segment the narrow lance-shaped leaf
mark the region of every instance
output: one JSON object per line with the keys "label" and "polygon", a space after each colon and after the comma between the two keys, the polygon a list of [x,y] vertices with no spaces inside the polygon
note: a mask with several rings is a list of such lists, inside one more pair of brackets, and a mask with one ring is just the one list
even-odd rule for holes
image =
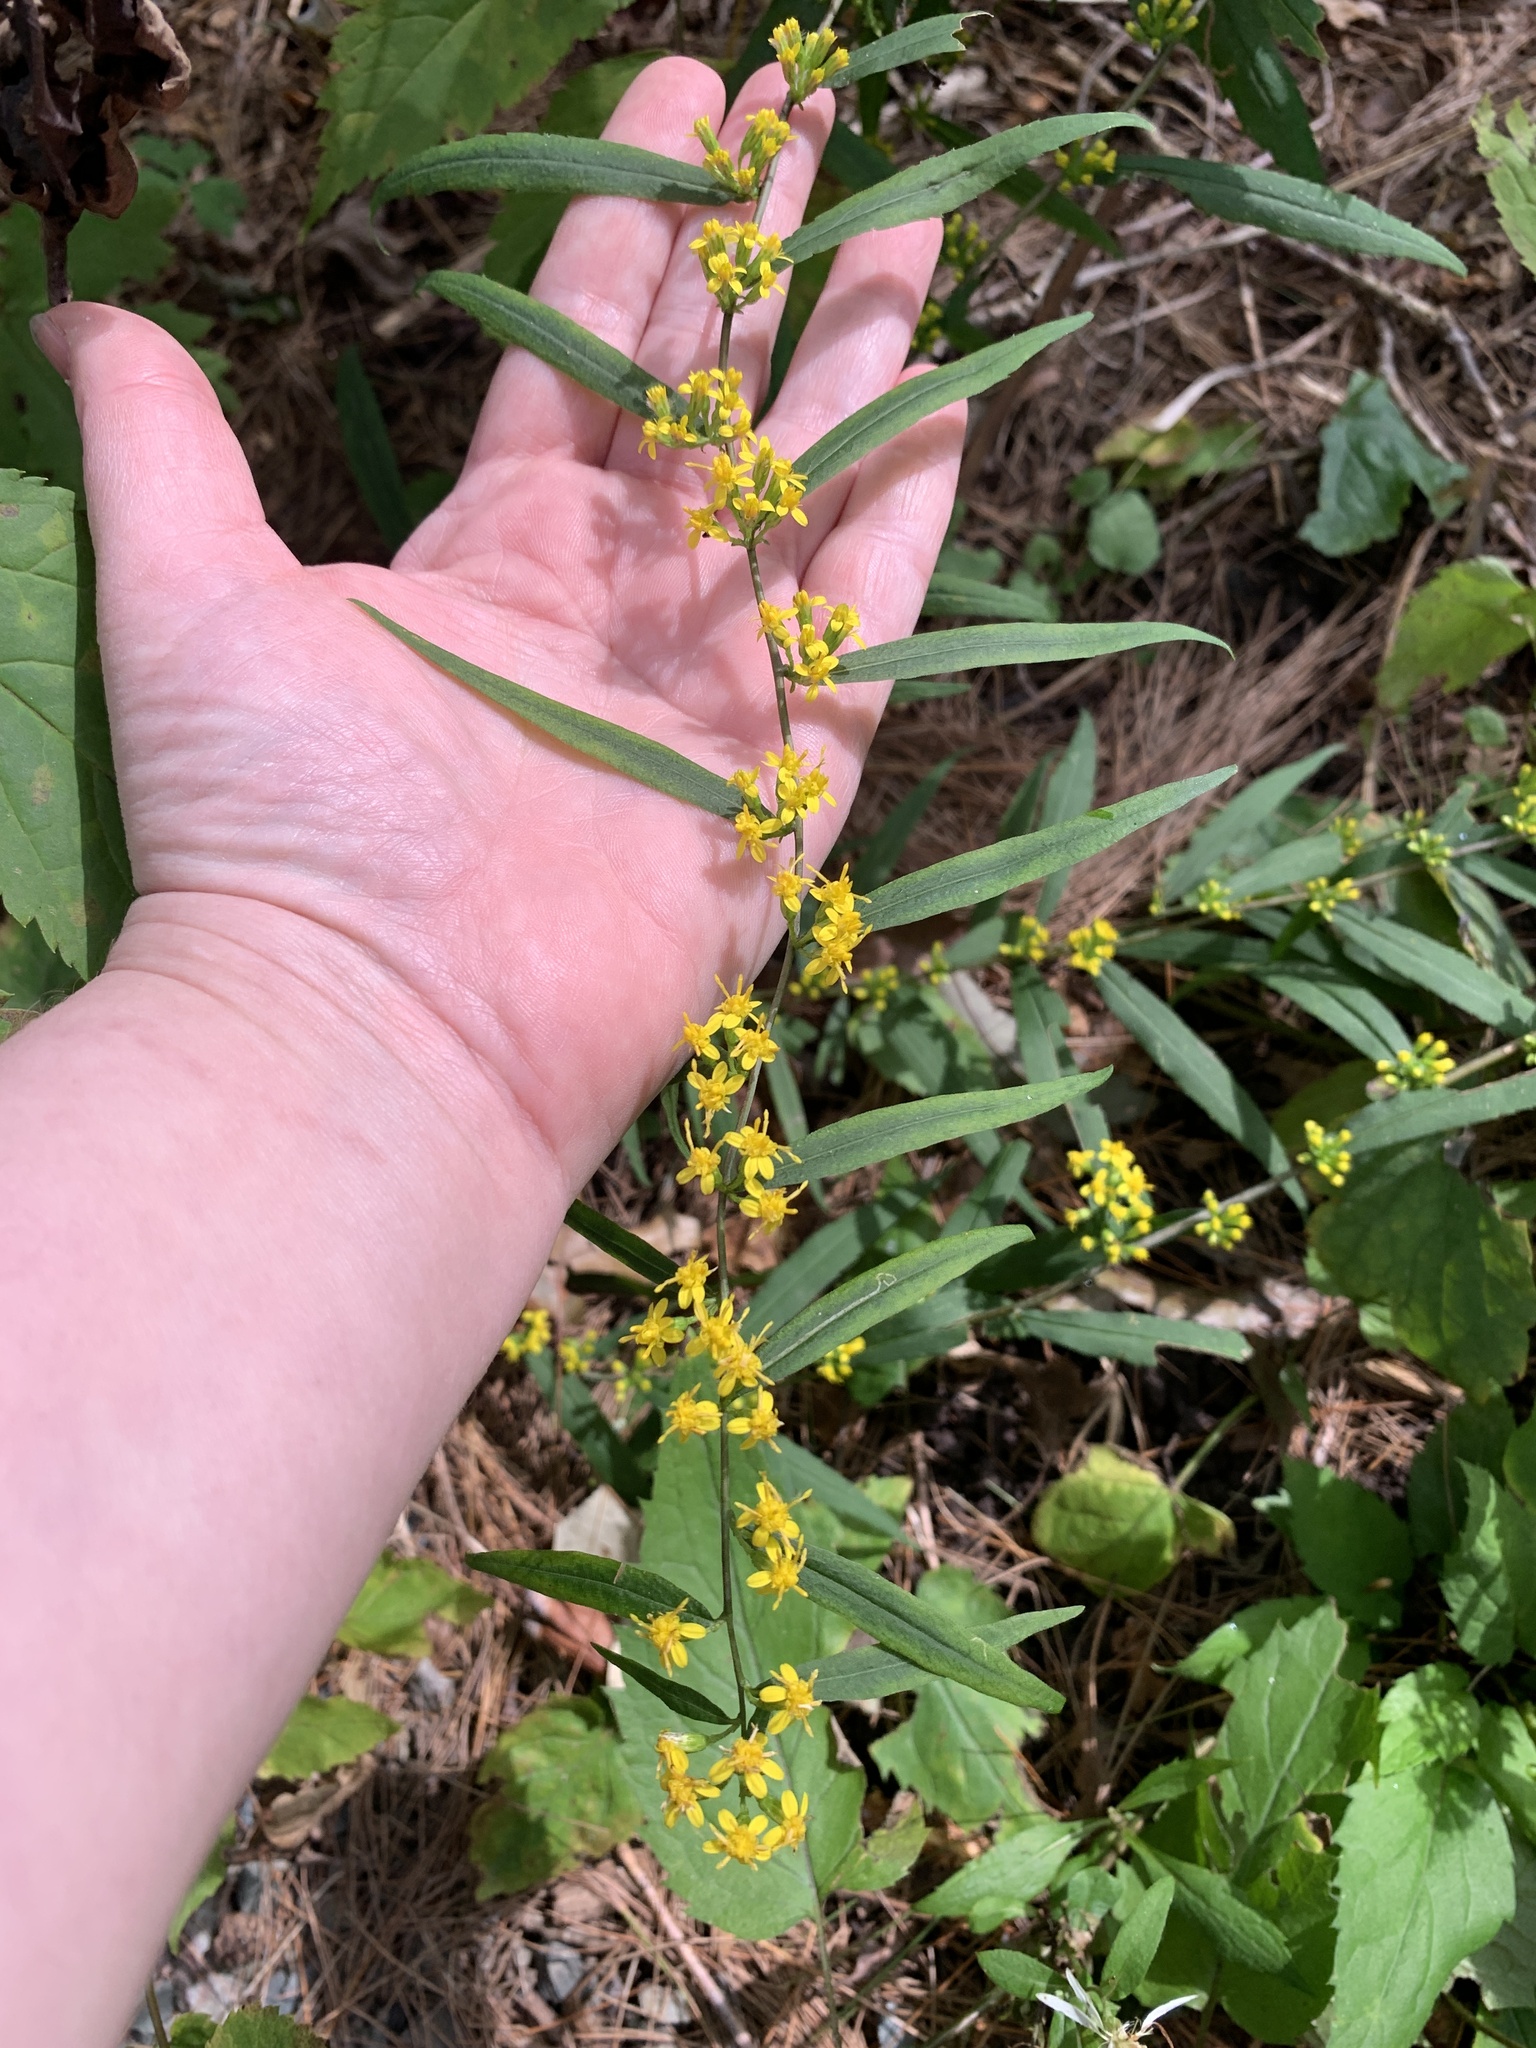
{"label": "narrow lance-shaped leaf", "polygon": [[734,1709],[722,1707],[693,1688],[680,1683],[664,1673],[658,1673],[608,1647],[603,1653],[606,1660],[673,1711],[689,1719],[723,1725],[735,1719]]}
{"label": "narrow lance-shaped leaf", "polygon": [[650,416],[645,392],[660,380],[569,317],[512,288],[482,276],[441,269],[427,274],[422,285],[471,314],[492,338],[507,346],[520,346],[608,401],[643,418]]}
{"label": "narrow lance-shaped leaf", "polygon": [[987,625],[938,631],[840,654],[837,683],[897,680],[946,674],[961,670],[1015,664],[1071,661],[1179,641],[1201,642],[1229,652],[1224,642],[1197,629],[1159,621],[1131,621],[1111,623],[1034,623]]}
{"label": "narrow lance-shaped leaf", "polygon": [[651,788],[718,816],[733,816],[740,805],[740,794],[724,779],[656,741],[552,699],[458,657],[409,631],[357,599],[360,609],[427,660],[553,738]]}
{"label": "narrow lance-shaped leaf", "polygon": [[684,1618],[711,1624],[717,1617],[668,1579],[641,1567],[578,1551],[509,1550],[481,1552],[469,1560],[473,1567],[549,1597],[614,1615],[642,1619],[683,1606]]}
{"label": "narrow lance-shaped leaf", "polygon": [[[1102,966],[1098,985],[1109,1008],[1124,1023],[1156,1064],[1222,1129],[1244,1146],[1272,1175],[1289,1176],[1291,1162],[1260,1109],[1217,1054],[1170,1007],[1119,964],[1111,961]],[[1304,1207],[1299,1188],[1292,1188],[1293,1198]]]}
{"label": "narrow lance-shaped leaf", "polygon": [[968,1232],[919,1247],[847,1281],[775,1330],[761,1347],[762,1361],[772,1380],[783,1381],[823,1356],[831,1348],[927,1298],[980,1262],[1029,1239],[1031,1233],[1020,1225]]}
{"label": "narrow lance-shaped leaf", "polygon": [[1536,1026],[1536,1004],[1458,951],[1389,918],[1371,916],[1342,907],[1334,912],[1334,927],[1347,950],[1411,986],[1424,987],[1469,1014],[1514,1036]]}
{"label": "narrow lance-shaped leaf", "polygon": [[565,1222],[593,1245],[625,1264],[631,1271],[655,1285],[666,1284],[674,1278],[677,1270],[674,1262],[643,1240],[580,1201],[573,1201],[566,1213]]}
{"label": "narrow lance-shaped leaf", "polygon": [[1229,767],[1149,791],[1055,826],[952,857],[890,883],[873,892],[862,913],[872,930],[887,930],[994,897],[1098,853],[1227,780],[1236,770]]}
{"label": "narrow lance-shaped leaf", "polygon": [[1037,1084],[943,1095],[901,1103],[829,1124],[809,1134],[799,1145],[800,1172],[832,1179],[862,1167],[982,1130],[993,1131],[1043,1114],[1097,1087],[1110,1077],[1110,1068]]}
{"label": "narrow lance-shaped leaf", "polygon": [[[874,1644],[837,1654],[820,1662],[815,1689],[818,1699],[830,1702],[879,1698],[914,1689],[932,1675],[927,1670]],[[1043,1631],[1076,1618],[1084,1611],[1080,1605],[1010,1616],[999,1622],[981,1624],[974,1632],[978,1639],[992,1648],[1006,1649]]]}
{"label": "narrow lance-shaped leaf", "polygon": [[1166,1875],[1174,1879],[1181,1908],[1228,1960],[1268,1974],[1284,1969],[1290,1960],[1290,1949],[1277,1927],[1237,1894],[1228,1879],[1215,1870],[1181,1861],[1138,1839],[1132,1850],[1147,1868],[1154,1881]]}
{"label": "narrow lance-shaped leaf", "polygon": [[808,494],[873,450],[921,419],[951,403],[978,395],[1000,382],[1054,342],[1086,325],[1092,315],[1083,313],[1033,328],[916,377],[911,377],[850,415],[818,440],[797,461],[796,467],[805,477]]}
{"label": "narrow lance-shaped leaf", "polygon": [[1349,1116],[1353,1152],[1361,1154],[1536,1110],[1536,1072],[1527,1072],[1505,1080],[1470,1089],[1448,1088],[1408,1092],[1367,1106]]}
{"label": "narrow lance-shaped leaf", "polygon": [[1171,1876],[1158,1879],[1143,1895],[1121,1927],[1110,1950],[1101,1978],[1101,1989],[1105,1997],[1112,1999],[1132,1994],[1152,1967],[1177,1889]]}
{"label": "narrow lance-shaped leaf", "polygon": [[430,148],[408,159],[381,181],[373,195],[373,208],[395,198],[452,190],[600,194],[709,206],[729,203],[716,180],[705,169],[630,144],[567,134],[521,132],[489,135]]}
{"label": "narrow lance-shaped leaf", "polygon": [[785,241],[785,252],[796,264],[867,231],[946,214],[998,184],[1030,160],[1107,129],[1126,126],[1150,128],[1150,122],[1133,112],[1059,116],[1004,131],[966,148],[951,150],[916,164],[834,206],[801,227]]}
{"label": "narrow lance-shaped leaf", "polygon": [[835,82],[840,86],[857,82],[861,78],[940,55],[959,54],[966,48],[959,33],[970,21],[984,18],[979,14],[945,15],[914,22],[892,34],[878,38],[849,53],[849,63],[838,74]]}
{"label": "narrow lance-shaped leaf", "polygon": [[1056,1712],[1064,1702],[1058,1693],[1016,1665],[1003,1652],[949,1621],[935,1604],[920,1600],[870,1571],[816,1545],[807,1545],[801,1581],[809,1595],[924,1671],[1016,1705]]}
{"label": "narrow lance-shaped leaf", "polygon": [[1199,880],[1219,873],[1223,858],[1249,840],[1294,790],[1344,749],[1336,743],[1262,775],[1221,806],[1194,831],[1188,844],[1169,864],[1163,876],[1163,895],[1168,902],[1178,902]]}
{"label": "narrow lance-shaped leaf", "polygon": [[1306,179],[1253,167],[1173,157],[1122,155],[1116,168],[1126,174],[1157,178],[1174,186],[1204,212],[1224,220],[1255,225],[1285,237],[1375,256],[1409,258],[1465,276],[1463,263],[1437,239],[1356,197]]}
{"label": "narrow lance-shaped leaf", "polygon": [[1241,1332],[1130,1311],[1060,1310],[1025,1308],[1013,1314],[1009,1324],[1016,1334],[1037,1337],[1090,1357],[1111,1357],[1136,1366],[1153,1367],[1158,1363],[1157,1350],[1160,1345],[1243,1362],[1251,1355],[1251,1347]]}

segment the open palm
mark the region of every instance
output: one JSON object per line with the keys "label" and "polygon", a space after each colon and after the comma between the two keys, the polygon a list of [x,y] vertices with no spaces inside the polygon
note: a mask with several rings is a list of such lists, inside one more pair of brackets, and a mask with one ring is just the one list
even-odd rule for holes
{"label": "open palm", "polygon": [[[460,483],[386,570],[357,565],[302,569],[265,524],[245,462],[198,370],[161,330],[124,314],[82,306],[66,316],[98,554],[101,632],[130,850],[140,892],[273,903],[365,947],[448,1021],[505,1082],[578,1183],[669,1068],[681,1010],[706,1003],[715,973],[755,972],[781,926],[761,871],[737,860],[730,827],[564,751],[416,658],[348,602],[356,598],[464,657],[657,739],[722,772],[757,761],[778,736],[767,663],[741,552],[685,542],[684,509],[704,492],[680,454],[644,457],[636,421],[519,351],[497,370]],[[953,409],[914,429],[808,500],[809,528],[781,527],[764,549],[772,597],[802,586],[858,606],[870,641],[909,632],[946,521],[962,426]],[[700,217],[681,208],[591,197],[571,205],[534,290],[670,383],[714,356],[719,324],[687,245]],[[764,430],[791,456],[898,377],[936,253],[937,223],[920,223],[845,246]],[[721,82],[702,64],[666,58],[639,76],[607,133],[697,161],[693,119],[720,114]],[[798,735],[820,748],[844,814],[884,693],[866,685],[797,709]],[[788,233],[803,211],[831,114],[825,93],[800,113],[780,164],[767,224]],[[781,299],[739,318],[733,353],[752,403],[762,394]],[[773,70],[743,92],[724,139],[783,90]],[[811,858],[825,851],[840,817],[810,820]]]}

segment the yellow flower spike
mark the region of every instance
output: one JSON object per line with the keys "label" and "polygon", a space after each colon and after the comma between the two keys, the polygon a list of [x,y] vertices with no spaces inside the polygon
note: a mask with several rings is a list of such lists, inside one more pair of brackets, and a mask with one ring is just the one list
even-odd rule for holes
{"label": "yellow flower spike", "polygon": [[1049,929],[1042,921],[1031,915],[1020,915],[1011,921],[1014,937],[999,944],[999,956],[1008,959],[1021,959],[1034,964],[1041,964],[1048,955],[1050,943]]}
{"label": "yellow flower spike", "polygon": [[803,1182],[792,1188],[780,1189],[760,1183],[750,1183],[751,1191],[740,1199],[738,1205],[742,1213],[754,1218],[757,1230],[770,1234],[778,1230],[788,1218],[799,1213],[793,1204],[808,1184]]}
{"label": "yellow flower spike", "polygon": [[777,1453],[782,1449],[775,1440],[779,1432],[780,1420],[772,1394],[765,1388],[759,1388],[754,1406],[746,1412],[731,1419],[726,1426],[729,1434],[743,1439],[743,1449],[751,1449],[761,1445],[770,1445]]}
{"label": "yellow flower spike", "polygon": [[1097,978],[1104,963],[1113,959],[1119,936],[1117,928],[1106,918],[1097,918],[1089,925],[1072,930],[1068,935],[1068,965]]}
{"label": "yellow flower spike", "polygon": [[765,1738],[759,1734],[733,1740],[730,1749],[711,1767],[709,1775],[712,1784],[723,1786],[734,1776],[739,1776],[750,1794],[759,1800],[767,1796],[767,1779],[783,1780],[784,1774],[781,1766],[767,1752]]}
{"label": "yellow flower spike", "polygon": [[1117,1140],[1104,1140],[1096,1149],[1068,1151],[1067,1166],[1078,1186],[1081,1206],[1067,1212],[1064,1220],[1077,1234],[1082,1249],[1099,1253],[1110,1266],[1117,1266],[1126,1258],[1141,1262],[1149,1255],[1133,1241],[1149,1232],[1154,1213],[1149,1183],[1129,1147]]}
{"label": "yellow flower spike", "polygon": [[658,1292],[669,1286],[676,1286],[680,1308],[686,1311],[691,1307],[703,1311],[711,1268],[704,1256],[696,1256],[679,1267],[671,1281],[661,1283]]}
{"label": "yellow flower spike", "polygon": [[697,1385],[676,1398],[665,1411],[666,1425],[662,1432],[662,1441],[675,1434],[681,1443],[695,1436],[703,1436],[718,1431],[721,1425],[721,1413],[716,1401],[696,1399],[699,1390]]}
{"label": "yellow flower spike", "polygon": [[1347,1148],[1353,1134],[1347,1128],[1329,1132],[1313,1119],[1307,1119],[1302,1127],[1308,1144],[1298,1155],[1299,1163],[1312,1166],[1321,1178],[1336,1188],[1343,1188],[1352,1166],[1352,1155]]}
{"label": "yellow flower spike", "polygon": [[798,1581],[806,1559],[803,1546],[797,1549],[793,1545],[770,1541],[765,1549],[765,1566],[749,1576],[746,1583],[754,1591],[774,1595],[774,1611],[778,1610],[786,1593],[793,1592],[802,1597],[809,1597]]}
{"label": "yellow flower spike", "polygon": [[690,1067],[687,1076],[688,1083],[696,1094],[698,1107],[704,1118],[706,1134],[710,1131],[714,1116],[726,1108],[732,1095],[744,1085],[743,1076],[731,1074],[726,1064],[718,1061],[711,1074],[706,1077],[696,1066]]}
{"label": "yellow flower spike", "polygon": [[672,1610],[652,1616],[635,1625],[656,1651],[664,1669],[684,1669],[688,1662],[687,1642],[705,1638],[708,1630],[700,1623],[684,1621],[682,1617],[687,1604],[685,1600]]}
{"label": "yellow flower spike", "polygon": [[771,1482],[764,1478],[756,1482],[756,1504],[734,1503],[738,1511],[737,1529],[750,1529],[752,1546],[762,1550],[774,1539],[797,1539],[802,1533],[791,1511],[811,1496],[809,1490],[787,1501]]}
{"label": "yellow flower spike", "polygon": [[694,1828],[703,1828],[705,1817],[701,1802],[705,1799],[719,1796],[719,1788],[706,1780],[697,1778],[684,1771],[662,1777],[661,1782],[664,1800],[662,1817],[666,1826],[672,1829],[679,1817],[685,1817]]}
{"label": "yellow flower spike", "polygon": [[735,1814],[721,1813],[713,1827],[712,1838],[703,1845],[705,1855],[718,1855],[751,1867],[768,1861],[784,1839],[783,1827],[770,1827],[767,1815],[757,1814],[747,1821]]}
{"label": "yellow flower spike", "polygon": [[793,1790],[785,1790],[780,1801],[782,1847],[795,1850],[804,1844],[807,1834],[809,1795],[797,1796]]}
{"label": "yellow flower spike", "polygon": [[781,1735],[790,1725],[807,1726],[811,1712],[819,1705],[814,1695],[814,1686],[819,1673],[814,1670],[807,1679],[802,1679],[793,1665],[787,1662],[769,1673],[773,1682],[758,1689],[758,1701],[776,1709],[766,1727],[770,1736]]}
{"label": "yellow flower spike", "polygon": [[701,1193],[707,1195],[714,1193],[721,1182],[721,1155],[719,1150],[694,1144],[690,1149],[687,1165],[677,1173],[677,1180],[680,1185],[697,1181]]}

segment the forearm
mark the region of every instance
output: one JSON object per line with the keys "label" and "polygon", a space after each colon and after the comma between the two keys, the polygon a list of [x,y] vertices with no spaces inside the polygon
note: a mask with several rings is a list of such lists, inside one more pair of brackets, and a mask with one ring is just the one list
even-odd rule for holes
{"label": "forearm", "polygon": [[10,1197],[0,1247],[0,1495],[8,1509],[0,1565],[6,1675],[0,1682],[0,1941],[10,2031],[57,2048],[106,2048],[120,2038],[122,1986],[148,1965],[190,1871],[304,1685],[429,1455],[533,1284],[569,1193],[560,1172],[507,1093],[420,1000],[363,951],[267,905],[188,897],[139,905],[104,975],[0,1049],[0,1105]]}

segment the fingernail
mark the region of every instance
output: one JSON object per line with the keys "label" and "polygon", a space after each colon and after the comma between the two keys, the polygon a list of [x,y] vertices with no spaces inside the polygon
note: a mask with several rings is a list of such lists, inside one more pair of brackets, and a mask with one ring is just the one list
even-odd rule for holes
{"label": "fingernail", "polygon": [[33,316],[29,322],[31,333],[38,347],[67,384],[71,379],[72,357],[68,321],[58,316],[68,309],[54,308],[46,312]]}

